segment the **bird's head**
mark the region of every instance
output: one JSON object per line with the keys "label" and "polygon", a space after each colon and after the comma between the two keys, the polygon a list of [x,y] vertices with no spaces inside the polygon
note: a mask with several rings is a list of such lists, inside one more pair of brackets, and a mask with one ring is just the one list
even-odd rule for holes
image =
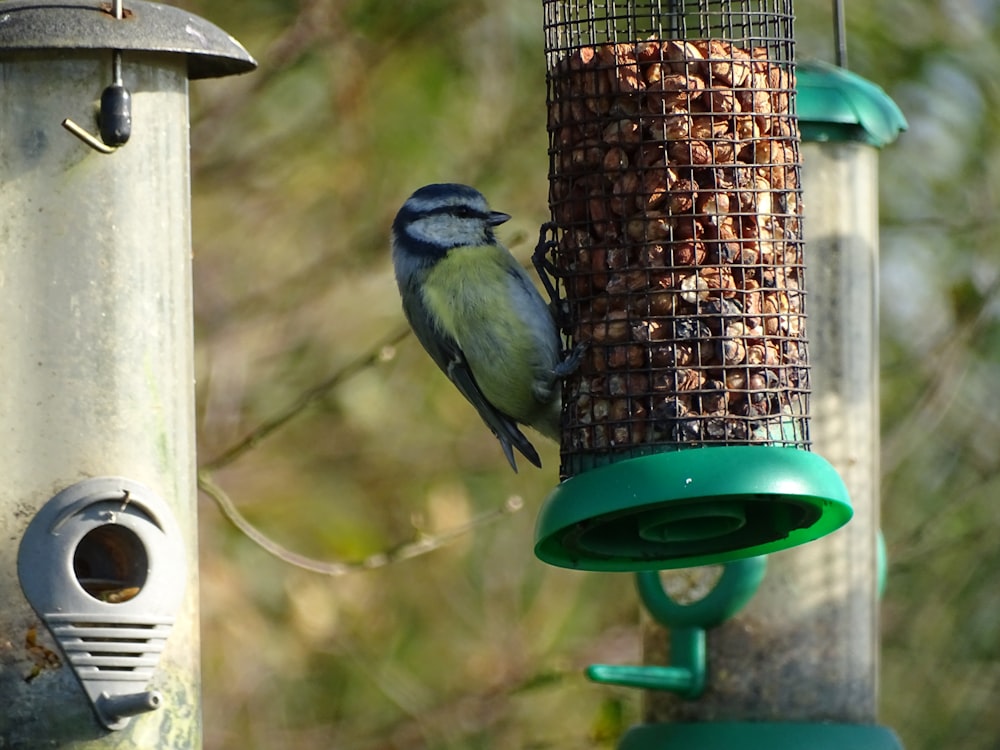
{"label": "bird's head", "polygon": [[482,194],[473,188],[459,184],[448,183],[427,185],[413,193],[398,212],[392,227],[394,257],[398,263],[403,255],[410,261],[420,261],[422,265],[432,264],[446,255],[449,250],[457,247],[491,245],[496,243],[494,227],[505,222],[511,217],[507,214],[491,210]]}

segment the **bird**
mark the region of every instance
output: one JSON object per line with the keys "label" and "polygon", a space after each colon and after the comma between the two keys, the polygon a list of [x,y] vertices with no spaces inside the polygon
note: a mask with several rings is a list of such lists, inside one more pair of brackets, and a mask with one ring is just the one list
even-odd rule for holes
{"label": "bird", "polygon": [[472,187],[454,182],[422,186],[403,203],[391,226],[391,243],[393,267],[405,317],[425,351],[475,409],[498,440],[512,469],[517,472],[514,449],[540,469],[540,456],[518,425],[530,426],[544,436],[558,441],[561,413],[562,344],[552,311],[520,264],[497,238],[494,229],[511,218],[507,213],[491,210],[484,195]]}

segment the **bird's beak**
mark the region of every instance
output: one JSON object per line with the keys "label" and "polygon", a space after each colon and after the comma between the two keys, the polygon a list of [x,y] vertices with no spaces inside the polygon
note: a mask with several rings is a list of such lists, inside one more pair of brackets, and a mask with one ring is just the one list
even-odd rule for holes
{"label": "bird's beak", "polygon": [[505,213],[496,211],[491,211],[487,220],[487,223],[492,226],[496,226],[502,224],[511,219],[511,216]]}

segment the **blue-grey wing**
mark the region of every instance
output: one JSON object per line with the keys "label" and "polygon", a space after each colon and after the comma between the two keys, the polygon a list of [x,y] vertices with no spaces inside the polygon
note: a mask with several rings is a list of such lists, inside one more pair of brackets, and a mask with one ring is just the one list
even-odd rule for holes
{"label": "blue-grey wing", "polygon": [[519,429],[515,420],[495,408],[485,396],[476,381],[465,356],[455,340],[435,327],[432,318],[417,291],[411,289],[411,293],[403,295],[403,309],[413,331],[424,348],[435,362],[467,400],[471,403],[499,441],[506,456],[515,473],[517,468],[512,448],[513,446],[536,467],[541,467],[541,462],[536,450],[524,434]]}

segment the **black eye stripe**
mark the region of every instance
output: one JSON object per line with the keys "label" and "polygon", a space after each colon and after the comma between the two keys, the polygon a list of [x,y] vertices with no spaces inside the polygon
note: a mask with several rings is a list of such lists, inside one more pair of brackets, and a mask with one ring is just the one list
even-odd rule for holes
{"label": "black eye stripe", "polygon": [[469,206],[463,205],[444,205],[423,212],[419,215],[425,216],[438,215],[451,215],[462,218],[475,218],[486,219],[489,215],[485,212],[479,211]]}

